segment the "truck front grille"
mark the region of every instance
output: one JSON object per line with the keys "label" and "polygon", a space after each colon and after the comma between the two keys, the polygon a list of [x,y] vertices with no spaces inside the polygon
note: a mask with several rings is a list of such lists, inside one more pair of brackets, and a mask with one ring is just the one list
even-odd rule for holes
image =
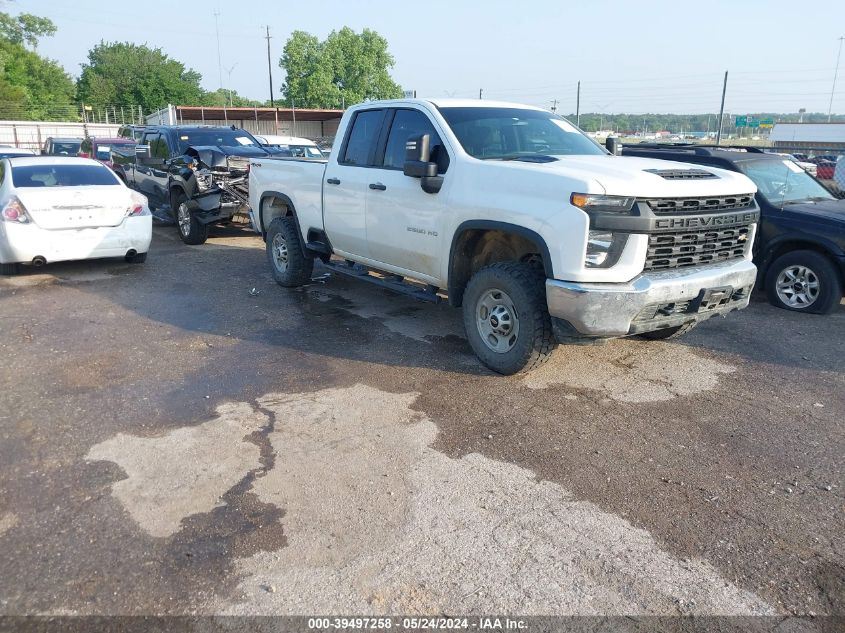
{"label": "truck front grille", "polygon": [[743,258],[751,235],[749,224],[732,227],[691,231],[650,234],[649,239],[645,270],[661,270],[709,264]]}
{"label": "truck front grille", "polygon": [[658,198],[645,200],[650,209],[657,215],[680,215],[690,213],[708,213],[733,210],[740,210],[752,207],[755,197],[751,194],[738,195],[700,198]]}

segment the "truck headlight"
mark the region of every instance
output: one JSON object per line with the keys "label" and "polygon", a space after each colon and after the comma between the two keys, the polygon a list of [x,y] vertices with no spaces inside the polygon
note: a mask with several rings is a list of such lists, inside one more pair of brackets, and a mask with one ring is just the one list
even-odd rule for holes
{"label": "truck headlight", "polygon": [[616,264],[627,240],[627,234],[621,234],[603,230],[592,230],[588,232],[588,239],[585,256],[585,266],[588,268],[607,268]]}
{"label": "truck headlight", "polygon": [[597,212],[627,214],[631,211],[635,202],[635,197],[615,196],[611,196],[592,194],[572,193],[570,200],[571,204],[587,212]]}

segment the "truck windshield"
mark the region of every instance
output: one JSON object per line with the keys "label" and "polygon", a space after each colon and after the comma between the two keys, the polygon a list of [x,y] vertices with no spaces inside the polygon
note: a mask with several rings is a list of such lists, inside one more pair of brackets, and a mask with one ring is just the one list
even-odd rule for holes
{"label": "truck windshield", "polygon": [[443,107],[441,112],[467,153],[476,158],[488,160],[506,160],[535,155],[599,155],[607,153],[565,119],[546,111],[517,108],[474,107]]}
{"label": "truck windshield", "polygon": [[830,200],[835,198],[825,188],[808,174],[805,170],[791,159],[783,160],[755,160],[739,162],[738,166],[757,186],[760,192],[772,205],[780,207],[786,203],[813,200]]}
{"label": "truck windshield", "polygon": [[257,141],[249,134],[241,130],[233,130],[230,128],[221,127],[196,130],[179,130],[178,136],[180,152],[184,152],[190,146],[208,146],[225,147],[258,146]]}

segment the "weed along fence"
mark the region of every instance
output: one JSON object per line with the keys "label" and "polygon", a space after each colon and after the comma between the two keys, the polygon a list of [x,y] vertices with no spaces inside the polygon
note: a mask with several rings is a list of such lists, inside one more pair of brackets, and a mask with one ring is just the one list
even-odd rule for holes
{"label": "weed along fence", "polygon": [[88,136],[113,137],[117,135],[120,124],[109,124],[70,122],[5,121],[0,121],[0,145],[6,145],[38,151],[42,148],[46,139],[52,137],[84,138]]}

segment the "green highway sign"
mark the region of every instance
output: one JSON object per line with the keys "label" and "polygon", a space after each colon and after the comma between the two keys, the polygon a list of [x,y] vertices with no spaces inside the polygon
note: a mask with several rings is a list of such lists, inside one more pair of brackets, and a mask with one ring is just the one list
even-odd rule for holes
{"label": "green highway sign", "polygon": [[746,127],[747,125],[747,117],[744,115],[737,115],[736,118],[735,123],[735,127]]}
{"label": "green highway sign", "polygon": [[769,117],[760,120],[760,127],[763,128],[772,128],[774,124],[774,122],[773,118]]}

